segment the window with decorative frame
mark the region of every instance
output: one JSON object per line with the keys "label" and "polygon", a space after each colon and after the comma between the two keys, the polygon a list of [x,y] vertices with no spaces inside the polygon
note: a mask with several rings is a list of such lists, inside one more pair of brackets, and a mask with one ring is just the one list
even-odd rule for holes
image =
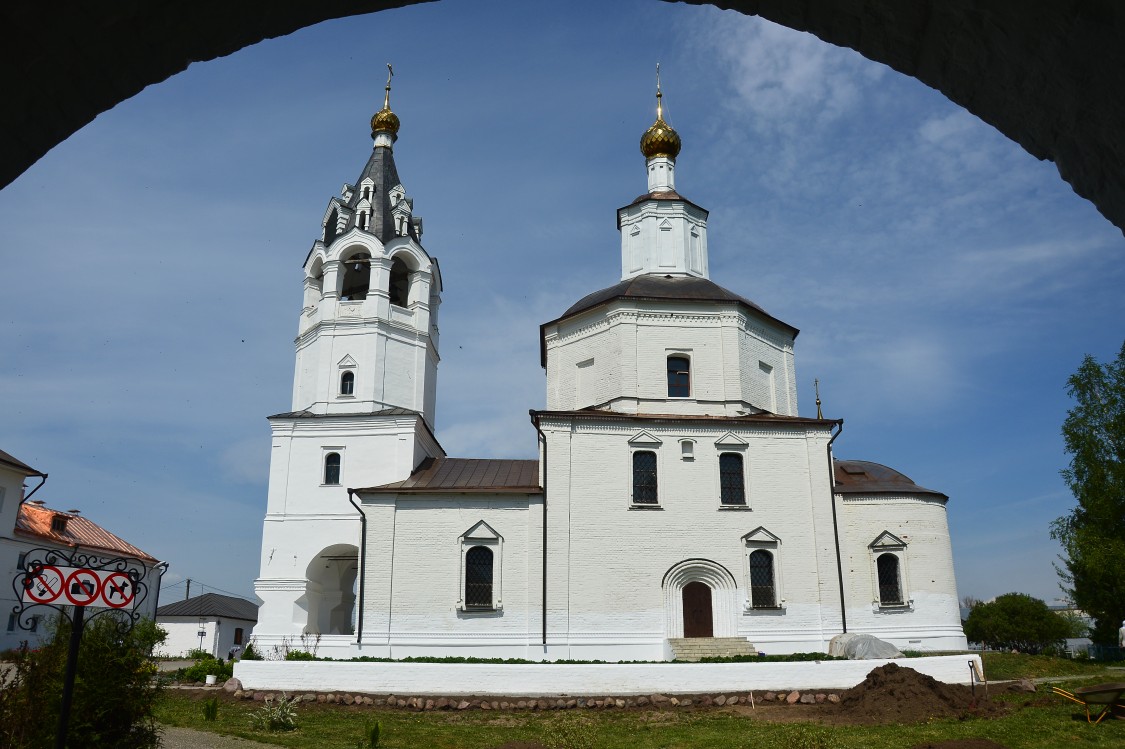
{"label": "window with decorative frame", "polygon": [[457,609],[464,612],[495,612],[502,609],[502,563],[503,537],[482,519],[464,533],[459,539],[461,560],[460,591]]}
{"label": "window with decorative frame", "polygon": [[874,609],[888,609],[913,608],[913,601],[906,595],[907,585],[907,541],[885,530],[869,546],[872,559],[874,588],[872,605]]}
{"label": "window with decorative frame", "polygon": [[781,587],[780,553],[781,539],[763,527],[759,527],[742,537],[746,552],[744,553],[747,597],[745,608],[745,612],[785,610],[785,601]]}
{"label": "window with decorative frame", "polygon": [[341,374],[340,383],[339,394],[343,396],[350,396],[354,395],[355,375],[353,371],[346,371]]}

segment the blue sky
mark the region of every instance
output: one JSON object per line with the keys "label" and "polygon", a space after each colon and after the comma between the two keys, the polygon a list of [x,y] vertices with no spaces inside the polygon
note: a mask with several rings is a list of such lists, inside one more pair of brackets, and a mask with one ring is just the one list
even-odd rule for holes
{"label": "blue sky", "polygon": [[1073,505],[1057,471],[1066,464],[1058,429],[1068,407],[1064,383],[1086,353],[1109,359],[1125,337],[1123,235],[1059,179],[1056,171],[916,80],[800,33],[727,11],[639,1],[612,3],[445,2],[326,23],[192,68],[107,111],[0,192],[0,249],[6,268],[0,320],[0,447],[52,476],[38,498],[59,509],[75,508],[170,564],[164,600],[182,596],[184,577],[249,597],[257,570],[269,451],[268,414],[289,410],[303,262],[330,197],[359,174],[371,146],[366,122],[381,103],[386,61],[397,70],[391,104],[403,123],[395,153],[401,177],[425,223],[424,245],[440,259],[444,281],[437,435],[451,456],[533,457],[536,443],[526,410],[544,405],[544,375],[538,364],[538,325],[620,276],[615,210],[646,189],[638,138],[654,118],[653,66],[662,62],[667,117],[685,141],[677,166],[677,190],[709,209],[710,277],[802,330],[796,347],[801,413],[815,414],[812,381],[819,377],[826,416],[846,419],[836,456],[882,462],[951,497],[948,507],[960,594],[985,598],[1016,590],[1051,600],[1058,595],[1048,523]]}

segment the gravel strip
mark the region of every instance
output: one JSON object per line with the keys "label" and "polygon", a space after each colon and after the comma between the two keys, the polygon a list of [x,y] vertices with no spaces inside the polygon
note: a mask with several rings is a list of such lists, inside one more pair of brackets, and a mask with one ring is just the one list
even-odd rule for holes
{"label": "gravel strip", "polygon": [[184,728],[167,726],[162,726],[162,733],[161,748],[166,749],[253,749],[257,747],[263,747],[274,746],[244,739]]}

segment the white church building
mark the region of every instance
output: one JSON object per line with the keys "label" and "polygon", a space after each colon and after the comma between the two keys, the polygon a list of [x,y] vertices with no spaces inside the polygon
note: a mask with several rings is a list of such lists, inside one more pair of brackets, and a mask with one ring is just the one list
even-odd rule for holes
{"label": "white church building", "polygon": [[257,595],[262,601],[253,637],[259,650],[290,646],[333,657],[447,655],[541,659],[664,660],[697,638],[712,638],[728,650],[779,653],[827,650],[829,639],[842,632],[869,633],[909,650],[964,650],[944,496],[879,463],[835,460],[831,449],[843,420],[798,415],[794,344],[799,331],[708,277],[707,211],[676,192],[674,170],[681,137],[664,121],[657,92],[657,119],[641,138],[648,189],[616,213],[621,239],[621,281],[585,297],[539,329],[547,386],[545,410],[532,411],[527,440],[538,439],[538,460],[448,458],[434,433],[441,272],[421,242],[422,225],[400,181],[392,152],[400,122],[389,106],[389,81],[384,106],[371,120],[374,149],[358,179],[330,201],[305,265],[291,411],[271,416],[272,456]]}

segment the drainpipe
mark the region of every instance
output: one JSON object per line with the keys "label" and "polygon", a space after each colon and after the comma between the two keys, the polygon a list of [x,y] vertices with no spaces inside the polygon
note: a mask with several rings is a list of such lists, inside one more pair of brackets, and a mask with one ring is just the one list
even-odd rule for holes
{"label": "drainpipe", "polygon": [[529,410],[529,415],[542,443],[542,470],[543,508],[542,538],[542,646],[546,649],[547,643],[547,544],[548,540],[547,527],[547,443],[545,435],[540,426],[538,413],[534,410]]}
{"label": "drainpipe", "polygon": [[842,570],[842,564],[834,486],[834,467],[832,451],[832,444],[843,431],[843,420],[841,419],[837,421],[838,429],[828,442],[826,450],[830,485],[830,499],[832,510],[833,526],[838,576],[838,581],[841,598],[841,617],[843,634],[847,632],[844,580]]}
{"label": "drainpipe", "polygon": [[367,530],[366,515],[353,499],[354,490],[348,487],[347,492],[349,501],[359,514],[361,521],[361,543],[359,553],[359,575],[357,620],[356,629],[357,645],[361,643],[363,627],[365,577],[366,546]]}
{"label": "drainpipe", "polygon": [[25,495],[22,499],[19,504],[21,505],[27,502],[45,483],[49,475],[45,473],[40,475],[41,479],[40,483],[29,493]]}

